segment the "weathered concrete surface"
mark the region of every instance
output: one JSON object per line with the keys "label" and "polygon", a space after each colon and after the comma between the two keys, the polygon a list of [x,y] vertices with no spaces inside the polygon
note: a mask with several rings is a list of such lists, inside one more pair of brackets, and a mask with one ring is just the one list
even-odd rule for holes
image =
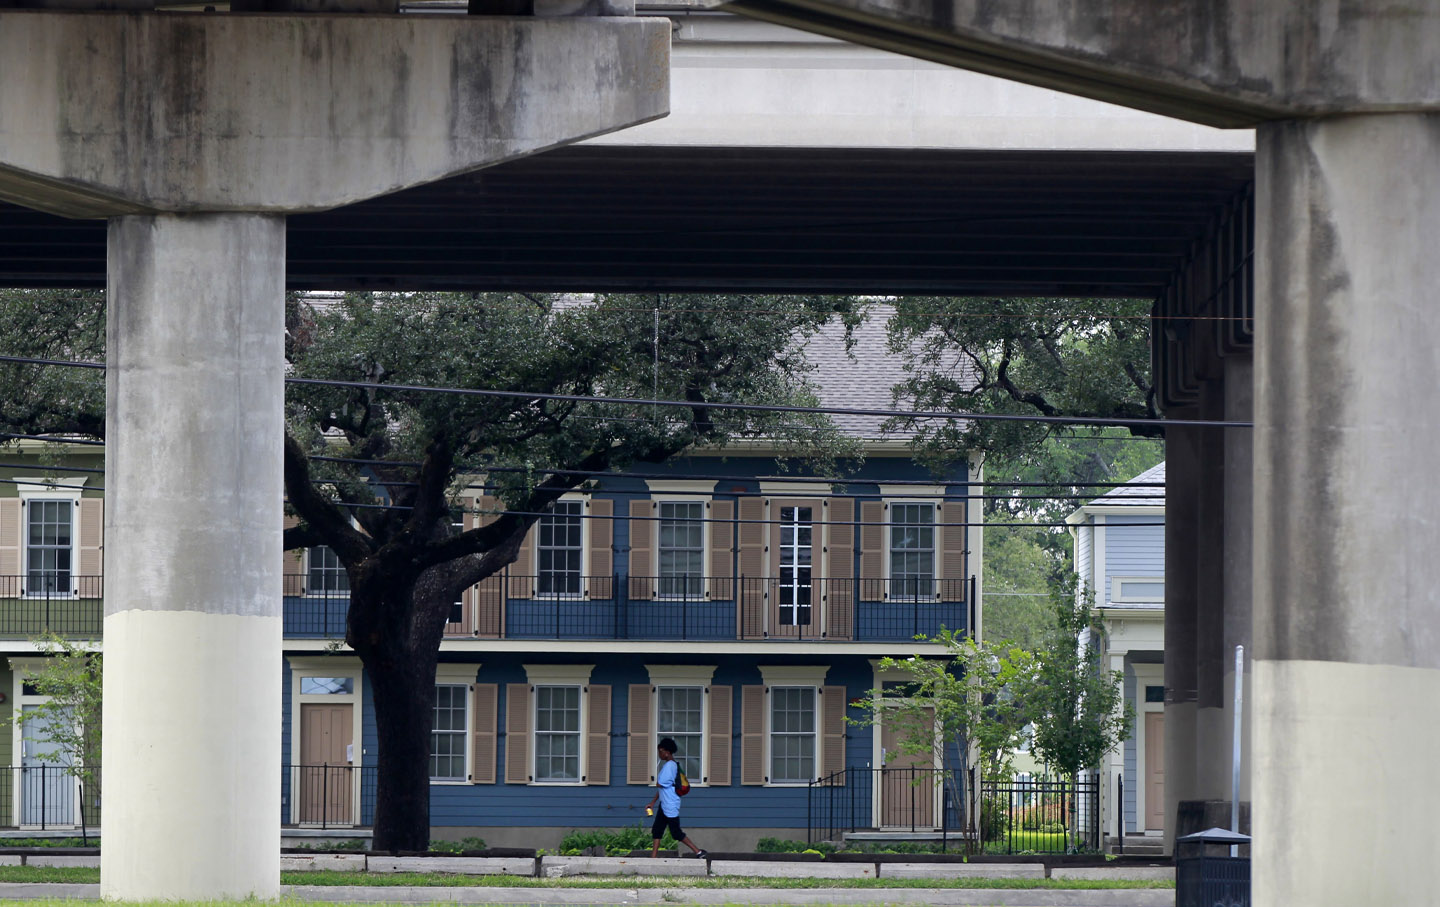
{"label": "weathered concrete surface", "polygon": [[[100,857],[96,855],[68,855],[32,854],[25,857],[25,865],[41,867],[100,867]],[[18,865],[20,857],[15,857],[16,863],[11,865]]]}
{"label": "weathered concrete surface", "polygon": [[[1197,529],[1199,520],[1200,429],[1171,427],[1166,435],[1165,594],[1165,653],[1164,768],[1165,778],[1164,847],[1170,853],[1180,802],[1193,798],[1196,771],[1195,764],[1197,707],[1196,638],[1198,610],[1199,539]],[[1174,410],[1165,414],[1171,418],[1196,418],[1199,412]]]}
{"label": "weathered concrete surface", "polygon": [[1160,866],[1150,867],[1140,866],[1130,867],[1120,865],[1111,867],[1070,867],[1056,866],[1050,870],[1050,879],[1071,879],[1104,881],[1109,880],[1129,880],[1146,881],[1163,880],[1173,881],[1175,877],[1175,868]]}
{"label": "weathered concrete surface", "polygon": [[1234,0],[1157,4],[1150,0],[1025,0],[1003,3],[968,0],[736,0],[722,5],[732,11],[960,67],[1210,125],[1249,126],[1267,120],[1328,114],[1389,111],[1401,108],[1440,110],[1440,71],[1432,49],[1440,44],[1440,7],[1430,3],[1394,4],[1378,0],[1335,0],[1329,3]]}
{"label": "weathered concrete surface", "polygon": [[110,221],[107,353],[106,547],[104,714],[106,789],[102,887],[108,897],[185,899],[279,895],[279,836],[281,649],[281,581],[284,220],[267,214],[120,217]]}
{"label": "weathered concrete surface", "polygon": [[1040,863],[883,863],[878,865],[880,877],[915,879],[931,878],[938,879],[977,878],[1045,878],[1045,866]]}
{"label": "weathered concrete surface", "polygon": [[[941,907],[1121,907],[1175,907],[1174,889],[1088,890],[1011,890],[920,888],[870,889],[691,889],[682,887],[617,890],[528,888],[338,887],[286,886],[285,895],[296,898],[346,903],[413,903],[580,905],[660,905],[684,904],[827,905],[925,904]],[[0,896],[9,896],[10,886],[0,885]]]}
{"label": "weathered concrete surface", "polygon": [[630,875],[690,877],[707,875],[707,860],[679,858],[553,856],[541,857],[540,866],[540,875],[547,878],[555,878],[582,875],[597,875],[620,876]]}
{"label": "weathered concrete surface", "polygon": [[361,853],[348,854],[282,854],[280,861],[280,871],[365,871],[367,867],[367,856]]}
{"label": "weathered concrete surface", "polygon": [[735,860],[712,860],[709,874],[716,876],[744,876],[786,878],[874,878],[876,873],[876,865],[871,863],[784,862]]}
{"label": "weathered concrete surface", "polygon": [[[1393,114],[1267,125],[1260,131],[1257,164],[1257,285],[1254,662],[1254,903],[1319,905],[1435,903],[1433,821],[1440,808],[1440,787],[1412,782],[1440,764],[1440,485],[1434,481],[1434,450],[1440,443],[1434,388],[1440,385],[1440,323],[1433,303],[1440,272],[1435,240],[1440,227],[1440,115]],[[1359,854],[1362,871],[1346,871]]]}
{"label": "weathered concrete surface", "polygon": [[[1224,687],[1223,751],[1228,759],[1233,751],[1235,671],[1234,648],[1244,646],[1243,687],[1239,800],[1250,801],[1253,763],[1253,732],[1250,719],[1253,714],[1253,606],[1254,542],[1253,520],[1254,500],[1254,431],[1226,429],[1224,445],[1225,470],[1224,587],[1224,646],[1226,653]],[[1254,421],[1254,356],[1248,352],[1235,352],[1225,358],[1225,418],[1234,421]]]}
{"label": "weathered concrete surface", "polygon": [[294,213],[340,206],[660,117],[667,112],[669,21],[659,19],[207,14],[201,13],[68,13],[0,10],[0,198],[62,215],[84,217],[166,212],[268,211]]}
{"label": "weathered concrete surface", "polygon": [[384,873],[411,872],[426,872],[459,873],[481,875],[511,875],[536,876],[536,858],[460,857],[393,857],[369,856],[363,868],[371,872]]}

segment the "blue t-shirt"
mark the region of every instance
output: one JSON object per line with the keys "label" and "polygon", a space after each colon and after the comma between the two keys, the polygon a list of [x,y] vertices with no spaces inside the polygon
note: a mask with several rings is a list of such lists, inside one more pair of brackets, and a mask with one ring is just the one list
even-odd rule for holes
{"label": "blue t-shirt", "polygon": [[659,790],[659,801],[663,815],[670,817],[677,817],[680,809],[680,797],[675,791],[675,785],[679,772],[678,764],[673,760],[669,760],[662,763],[657,775],[657,783]]}

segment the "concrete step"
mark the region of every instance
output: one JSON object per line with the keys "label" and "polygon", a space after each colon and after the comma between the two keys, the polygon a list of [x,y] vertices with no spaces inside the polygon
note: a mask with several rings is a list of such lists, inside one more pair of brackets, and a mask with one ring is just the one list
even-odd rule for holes
{"label": "concrete step", "polygon": [[1159,837],[1132,835],[1127,835],[1123,842],[1123,853],[1127,855],[1158,856],[1164,853],[1163,839]]}

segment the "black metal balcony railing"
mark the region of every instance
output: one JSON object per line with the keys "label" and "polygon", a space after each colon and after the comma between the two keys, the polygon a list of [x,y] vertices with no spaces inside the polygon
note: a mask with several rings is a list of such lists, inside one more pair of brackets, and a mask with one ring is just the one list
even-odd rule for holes
{"label": "black metal balcony railing", "polygon": [[282,765],[281,813],[283,824],[327,828],[373,826],[378,774],[376,766],[360,766],[322,763],[317,765]]}
{"label": "black metal balcony railing", "polygon": [[80,776],[62,764],[33,764],[18,766],[0,766],[0,827],[42,830],[86,827],[95,828],[100,825],[100,798],[93,785],[85,787]]}
{"label": "black metal balcony railing", "polygon": [[[447,635],[520,639],[807,640],[903,641],[936,634],[942,626],[959,632],[972,625],[973,591],[969,580],[815,578],[798,581],[773,577],[609,575],[559,578],[503,572],[479,584],[458,606]],[[103,582],[100,576],[71,577],[74,593],[32,592],[22,576],[0,577],[0,638],[32,638],[47,630],[66,637],[99,638],[103,622]],[[304,573],[284,576],[282,607],[286,637],[343,639],[350,597],[349,590],[312,586]]]}
{"label": "black metal balcony railing", "polygon": [[28,575],[0,576],[0,638],[32,638],[48,631],[67,637],[99,638],[103,621],[103,578],[99,576],[67,576],[64,582],[56,582],[54,576],[39,578]]}

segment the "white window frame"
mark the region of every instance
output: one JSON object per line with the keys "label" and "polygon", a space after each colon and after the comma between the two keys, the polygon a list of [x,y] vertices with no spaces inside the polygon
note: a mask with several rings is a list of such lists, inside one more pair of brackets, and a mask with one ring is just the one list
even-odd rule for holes
{"label": "white window frame", "polygon": [[[546,517],[542,516],[536,521],[531,554],[535,572],[535,599],[570,601],[582,600],[588,597],[588,580],[590,564],[589,544],[590,540],[589,523],[589,502],[586,496],[575,494],[567,494],[557,500],[556,504],[578,504],[579,510],[577,517],[579,521],[580,535],[579,549],[580,553],[579,579],[579,589],[573,593],[544,593],[540,591],[541,562],[540,525]],[[545,515],[552,515],[553,511]]]}
{"label": "white window frame", "polygon": [[[586,665],[523,665],[526,672],[529,689],[528,702],[529,764],[526,770],[530,780],[527,785],[551,788],[558,787],[587,787],[588,769],[587,761],[589,684],[594,665]],[[537,688],[542,687],[578,687],[580,692],[578,704],[579,712],[578,730],[579,740],[578,777],[574,780],[541,780],[536,771],[538,752]]]}
{"label": "white window frame", "polygon": [[[430,784],[437,786],[470,784],[473,771],[471,746],[473,738],[473,692],[479,665],[474,663],[452,664],[443,663],[436,666],[435,686],[464,687],[463,701],[464,727],[462,734],[462,762],[464,769],[462,778],[444,778],[430,777]],[[431,758],[433,756],[433,736],[435,732],[432,726]]]}
{"label": "white window frame", "polygon": [[[793,788],[807,785],[813,780],[817,780],[822,771],[823,743],[823,732],[822,723],[823,709],[821,698],[828,666],[760,666],[765,689],[764,704],[764,786]],[[773,708],[772,693],[777,688],[812,688],[815,717],[813,725],[814,742],[812,767],[816,775],[814,779],[776,781],[771,773],[773,728],[772,723]]]}
{"label": "white window frame", "polygon": [[[709,599],[711,533],[710,528],[711,498],[707,493],[689,495],[670,494],[652,495],[654,506],[654,537],[653,560],[655,583],[655,600],[692,601]],[[700,509],[699,523],[701,532],[700,545],[700,587],[696,595],[666,595],[663,591],[661,529],[663,522],[663,510],[666,504],[683,504],[696,504]],[[690,522],[687,518],[676,522]]]}
{"label": "white window frame", "polygon": [[[886,601],[896,600],[892,584],[895,578],[893,563],[893,531],[897,506],[921,505],[930,507],[932,512],[931,575],[931,588],[929,594],[918,596],[918,600],[924,602],[937,601],[941,579],[942,547],[942,538],[939,524],[941,515],[940,502],[933,498],[906,498],[886,499],[883,549],[885,586],[884,591]],[[905,597],[903,601],[911,601],[916,599]]]}
{"label": "white window frame", "polygon": [[[307,703],[348,703],[352,705],[352,741],[348,744],[353,776],[351,800],[356,806],[354,818],[358,824],[363,758],[365,751],[363,745],[363,669],[358,656],[286,656],[290,664],[291,730],[290,766],[300,765],[302,736],[301,705]],[[323,694],[301,694],[301,680],[307,677],[339,677],[352,679],[351,693]],[[300,800],[292,782],[288,806],[290,824],[300,825]],[[306,823],[306,828],[316,823]]]}
{"label": "white window frame", "polygon": [[[305,597],[351,595],[348,573],[336,554],[330,546],[323,544],[305,548],[305,577],[304,581]],[[345,589],[335,589],[317,588],[312,581],[316,570],[328,573],[337,573],[344,578]],[[319,549],[326,549],[335,560],[336,568],[315,564],[315,552]]]}
{"label": "white window frame", "polygon": [[[808,523],[811,528],[809,578],[810,602],[802,607],[809,611],[809,621],[801,625],[799,618],[802,606],[797,602],[787,606],[777,600],[775,604],[775,619],[779,621],[788,607],[792,612],[792,624],[779,623],[779,628],[790,627],[816,627],[819,623],[821,599],[825,597],[820,584],[821,555],[825,549],[821,542],[821,526],[814,525],[817,520],[824,522],[828,517],[823,514],[816,514],[813,507],[803,507],[796,503],[781,503],[772,508],[771,523],[775,532],[775,545],[778,553],[775,595],[780,596],[780,590],[786,588],[780,575],[787,566],[784,562],[787,548],[798,552],[800,546],[798,541],[800,529],[807,524],[799,519],[798,510],[811,509],[812,515]],[[786,527],[794,528],[795,540],[787,547],[783,541]],[[785,509],[793,509],[797,511],[795,519],[787,523],[782,519]],[[802,587],[797,577],[793,587],[797,591]],[[798,573],[799,565],[789,565]]]}
{"label": "white window frame", "polygon": [[[1163,576],[1149,576],[1127,575],[1127,576],[1111,576],[1111,602],[1120,603],[1148,603],[1163,604],[1164,600],[1163,590],[1165,581]],[[1123,592],[1126,583],[1160,584],[1162,590],[1161,595],[1157,597],[1143,594],[1137,595],[1128,595]]]}
{"label": "white window frame", "polygon": [[[81,490],[88,477],[78,478],[47,479],[42,477],[25,477],[15,479],[22,506],[21,544],[23,549],[21,568],[21,582],[25,598],[73,599],[79,597],[78,585],[80,550],[79,539]],[[34,503],[55,501],[71,504],[70,569],[70,592],[52,593],[32,591],[29,587],[30,565],[30,547],[29,536],[31,508]]]}
{"label": "white window frame", "polygon": [[702,709],[700,755],[701,773],[686,777],[692,787],[708,787],[711,706],[710,691],[716,666],[646,665],[652,688],[650,726],[653,730],[651,744],[652,748],[666,735],[659,730],[659,692],[662,687],[679,688],[701,688],[701,703]]}

